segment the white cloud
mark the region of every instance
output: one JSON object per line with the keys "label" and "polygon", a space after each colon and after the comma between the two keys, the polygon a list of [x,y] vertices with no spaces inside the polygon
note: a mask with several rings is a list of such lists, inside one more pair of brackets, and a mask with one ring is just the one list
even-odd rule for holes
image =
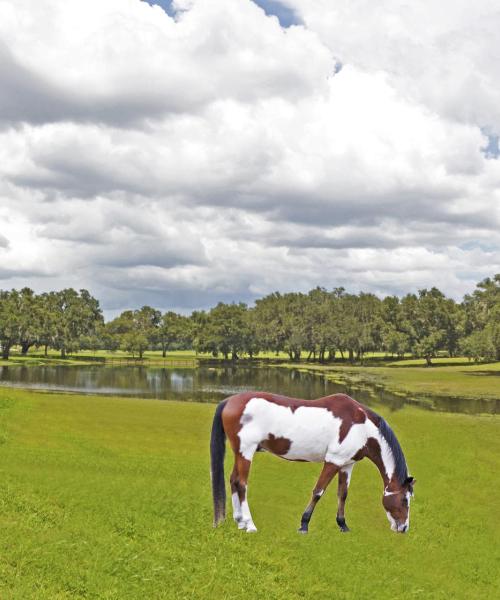
{"label": "white cloud", "polygon": [[[387,1],[376,10],[378,18],[372,28],[367,18],[375,9],[370,3],[287,0],[306,24],[283,29],[249,0],[196,0],[180,3],[176,19],[138,0],[78,1],[74,0],[0,1],[0,287],[31,285],[39,289],[88,286],[112,310],[148,302],[160,307],[195,308],[221,300],[246,300],[274,290],[307,289],[316,285],[391,293],[435,284],[458,297],[482,277],[500,270],[500,160],[488,159],[480,149],[488,145],[484,131],[497,132],[498,63],[486,57],[486,42],[500,50],[499,41],[491,36],[492,6],[482,0],[464,16],[465,4],[426,5],[428,12]],[[337,59],[344,67],[335,74]]]}

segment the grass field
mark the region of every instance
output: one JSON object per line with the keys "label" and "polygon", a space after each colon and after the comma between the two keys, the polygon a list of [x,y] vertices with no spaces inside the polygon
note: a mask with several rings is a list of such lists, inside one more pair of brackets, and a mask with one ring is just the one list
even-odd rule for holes
{"label": "grass field", "polygon": [[499,597],[499,499],[497,484],[500,465],[500,419],[451,415],[407,409],[390,415],[382,411],[398,434],[417,484],[409,535],[392,533],[380,502],[381,484],[377,470],[369,463],[360,463],[354,471],[346,515],[352,533],[340,535],[335,524],[336,489],[332,487],[319,504],[308,537],[295,532],[318,471],[318,465],[289,463],[264,454],[256,456],[250,484],[250,502],[259,533],[252,535],[237,531],[230,520],[217,530],[212,530],[207,448],[213,405],[36,393],[0,388],[0,598],[10,600],[79,598],[120,599],[305,599],[442,598],[487,599]]}

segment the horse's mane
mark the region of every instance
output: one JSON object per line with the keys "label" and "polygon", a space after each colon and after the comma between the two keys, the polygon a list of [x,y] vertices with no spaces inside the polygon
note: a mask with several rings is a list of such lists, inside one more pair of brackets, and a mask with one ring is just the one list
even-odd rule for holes
{"label": "horse's mane", "polygon": [[381,434],[386,441],[392,453],[395,464],[395,474],[400,484],[404,483],[408,476],[408,470],[405,457],[402,449],[394,433],[386,421],[381,416],[378,427]]}

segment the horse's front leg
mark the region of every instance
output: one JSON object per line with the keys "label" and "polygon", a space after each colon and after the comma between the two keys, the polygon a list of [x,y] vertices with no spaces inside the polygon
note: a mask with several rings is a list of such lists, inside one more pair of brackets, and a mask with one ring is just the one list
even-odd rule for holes
{"label": "horse's front leg", "polygon": [[325,462],[322,470],[315,487],[314,487],[311,500],[304,512],[301,519],[301,525],[298,531],[301,533],[308,533],[308,525],[315,507],[317,503],[325,491],[327,487],[340,468],[334,464]]}
{"label": "horse's front leg", "polygon": [[340,469],[338,483],[338,507],[336,520],[339,527],[342,532],[348,532],[349,528],[346,523],[344,513],[345,503],[347,498],[349,485],[352,471],[354,465],[349,465]]}

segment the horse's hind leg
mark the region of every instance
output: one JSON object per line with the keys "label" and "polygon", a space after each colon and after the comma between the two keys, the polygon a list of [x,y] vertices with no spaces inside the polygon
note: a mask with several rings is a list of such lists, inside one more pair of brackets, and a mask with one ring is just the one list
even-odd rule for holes
{"label": "horse's hind leg", "polygon": [[306,508],[302,516],[301,525],[298,531],[302,533],[308,533],[308,525],[315,507],[317,503],[325,491],[327,487],[339,469],[336,464],[325,462],[322,470],[312,494],[311,500],[309,504]]}
{"label": "horse's hind leg", "polygon": [[338,488],[338,507],[336,519],[338,525],[342,532],[348,532],[349,528],[346,523],[344,513],[345,504],[347,497],[352,470],[354,465],[351,465],[344,467],[339,471]]}
{"label": "horse's hind leg", "polygon": [[253,521],[249,507],[247,497],[247,485],[251,461],[238,454],[236,457],[236,462],[235,466],[237,473],[236,491],[237,493],[241,508],[241,520],[237,522],[240,529],[246,529],[247,532],[253,532],[257,531],[256,527]]}
{"label": "horse's hind leg", "polygon": [[237,461],[235,456],[235,463],[230,478],[230,482],[232,498],[233,517],[239,528],[242,521],[242,515],[241,504],[239,496],[239,485],[238,474]]}

